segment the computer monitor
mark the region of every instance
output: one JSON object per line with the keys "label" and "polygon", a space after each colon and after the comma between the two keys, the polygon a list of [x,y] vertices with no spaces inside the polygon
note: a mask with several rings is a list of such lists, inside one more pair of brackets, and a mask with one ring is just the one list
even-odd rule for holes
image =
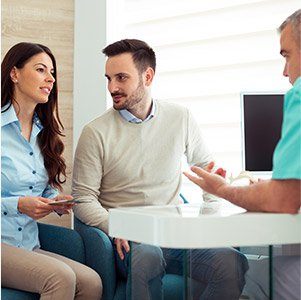
{"label": "computer monitor", "polygon": [[273,153],[281,135],[282,122],[283,118],[283,107],[284,93],[242,93],[241,96],[242,120],[242,126],[243,170],[247,170],[253,173],[267,174],[271,174]]}

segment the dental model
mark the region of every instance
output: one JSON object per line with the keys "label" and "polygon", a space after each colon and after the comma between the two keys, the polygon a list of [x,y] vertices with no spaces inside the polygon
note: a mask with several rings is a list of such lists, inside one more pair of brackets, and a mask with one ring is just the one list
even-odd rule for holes
{"label": "dental model", "polygon": [[242,179],[249,179],[251,183],[255,183],[259,180],[254,177],[253,176],[251,172],[247,171],[241,171],[238,176],[234,177],[233,176],[231,172],[231,174],[228,178],[230,184],[231,184],[236,181]]}

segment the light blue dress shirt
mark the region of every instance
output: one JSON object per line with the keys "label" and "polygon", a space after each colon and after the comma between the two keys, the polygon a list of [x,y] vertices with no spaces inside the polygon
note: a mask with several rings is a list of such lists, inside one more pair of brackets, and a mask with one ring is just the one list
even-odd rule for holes
{"label": "light blue dress shirt", "polygon": [[126,109],[122,110],[119,111],[120,115],[127,121],[133,123],[139,124],[140,123],[145,122],[149,120],[153,117],[154,117],[156,110],[156,102],[154,101],[152,101],[152,108],[150,113],[145,120],[142,120],[138,118],[131,113],[127,110]]}
{"label": "light blue dress shirt", "polygon": [[43,128],[37,115],[34,115],[32,130],[29,143],[21,134],[21,127],[12,104],[9,109],[3,112],[7,107],[2,108],[1,115],[1,127],[2,131],[1,146],[1,227],[1,240],[5,243],[14,246],[30,250],[40,246],[38,236],[38,231],[37,222],[30,217],[19,212],[17,208],[19,197],[24,196],[41,196],[47,198],[53,198],[58,194],[57,190],[52,188],[48,183],[48,175],[44,165],[44,160],[38,144],[37,136]]}
{"label": "light blue dress shirt", "polygon": [[276,147],[273,158],[273,168],[272,179],[301,179],[301,76],[295,82],[292,89],[287,92],[285,96],[284,105],[283,122],[282,127],[281,138]]}

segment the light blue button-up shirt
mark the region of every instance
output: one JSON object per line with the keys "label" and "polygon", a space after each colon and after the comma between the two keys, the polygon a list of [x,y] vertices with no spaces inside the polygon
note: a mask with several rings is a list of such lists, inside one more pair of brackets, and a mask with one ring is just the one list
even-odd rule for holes
{"label": "light blue button-up shirt", "polygon": [[31,250],[39,246],[38,231],[37,222],[30,217],[19,212],[17,208],[19,197],[24,196],[41,196],[47,198],[53,198],[59,193],[48,184],[48,175],[44,165],[44,160],[38,144],[37,136],[43,128],[37,115],[34,115],[32,130],[29,143],[21,134],[21,127],[12,104],[9,109],[5,111],[7,106],[2,109],[1,116],[1,127],[2,131],[1,146],[1,227],[1,240],[5,243],[14,246]]}
{"label": "light blue button-up shirt", "polygon": [[152,101],[152,108],[150,113],[145,120],[142,120],[138,118],[131,113],[127,110],[126,109],[122,110],[119,111],[120,115],[127,121],[133,123],[137,123],[137,124],[148,121],[149,120],[153,117],[154,117],[156,110],[156,102],[154,101]]}

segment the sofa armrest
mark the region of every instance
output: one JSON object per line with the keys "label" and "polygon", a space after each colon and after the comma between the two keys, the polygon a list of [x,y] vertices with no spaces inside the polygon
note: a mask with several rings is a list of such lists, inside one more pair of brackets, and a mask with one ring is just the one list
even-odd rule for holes
{"label": "sofa armrest", "polygon": [[116,286],[116,278],[115,261],[113,249],[112,244],[108,236],[104,232],[97,228],[89,226],[83,223],[76,218],[74,218],[74,227],[76,231],[80,234],[84,242],[85,247],[86,261],[86,265],[94,269],[100,276],[102,280],[103,286],[103,300],[113,299],[114,297]]}
{"label": "sofa armrest", "polygon": [[85,263],[85,253],[84,244],[82,239],[80,235],[75,231],[71,229],[66,228],[53,225],[38,223],[39,233],[39,239],[41,244],[41,248],[44,250],[56,253],[77,261],[81,263]]}

